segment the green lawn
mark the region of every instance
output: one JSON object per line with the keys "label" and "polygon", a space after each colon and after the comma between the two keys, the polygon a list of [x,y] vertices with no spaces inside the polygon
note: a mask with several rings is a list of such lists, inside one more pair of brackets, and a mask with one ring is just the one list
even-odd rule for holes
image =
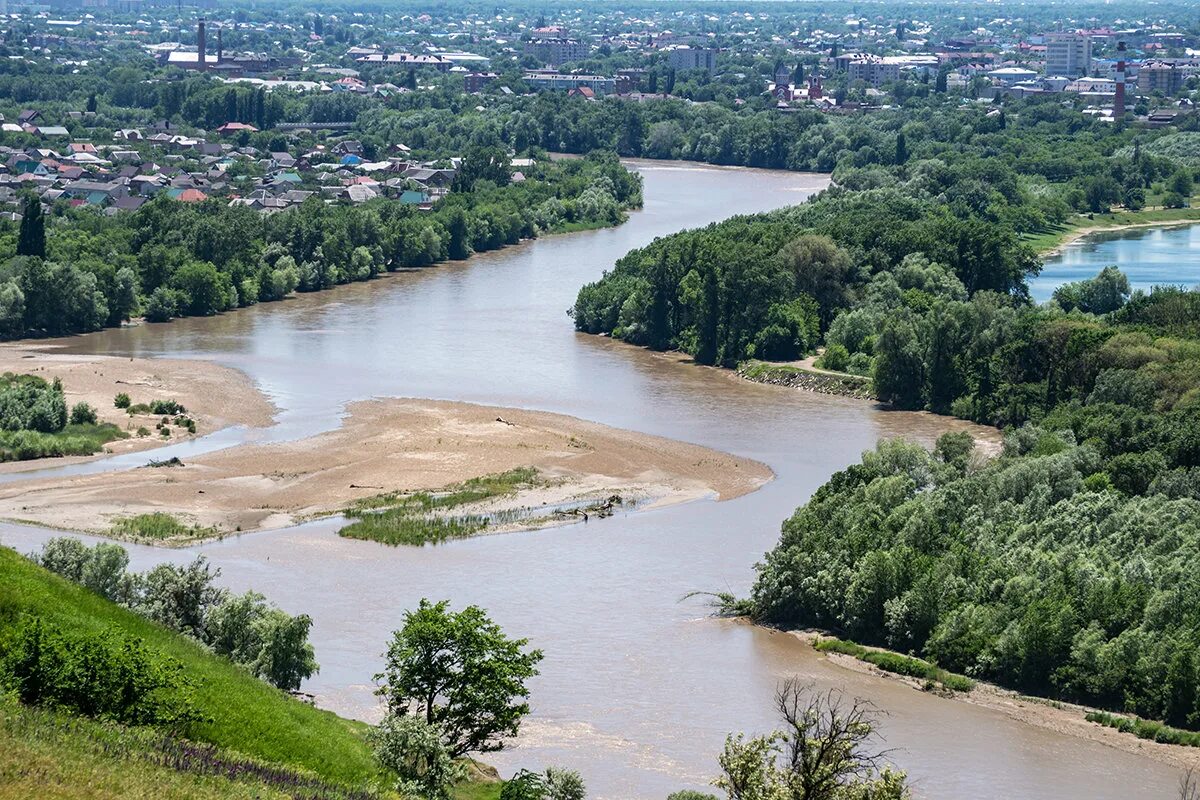
{"label": "green lawn", "polygon": [[1191,220],[1200,222],[1200,207],[1177,209],[1149,208],[1138,211],[1117,211],[1108,213],[1094,214],[1090,218],[1086,215],[1072,216],[1067,223],[1040,234],[1026,236],[1024,240],[1039,252],[1045,252],[1058,247],[1079,231],[1090,228],[1100,228],[1117,230],[1126,227],[1138,225],[1144,226],[1154,223],[1179,223]]}

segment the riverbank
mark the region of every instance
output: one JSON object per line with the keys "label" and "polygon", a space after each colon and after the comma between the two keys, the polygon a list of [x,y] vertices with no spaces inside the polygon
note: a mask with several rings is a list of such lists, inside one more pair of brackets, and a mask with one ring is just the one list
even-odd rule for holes
{"label": "riverbank", "polygon": [[1169,209],[1157,208],[1137,211],[1122,211],[1073,217],[1065,224],[1049,232],[1030,237],[1026,240],[1043,258],[1058,255],[1067,245],[1094,234],[1109,232],[1118,232],[1143,228],[1169,228],[1200,223],[1200,208]]}
{"label": "riverbank", "polygon": [[757,361],[750,361],[737,366],[736,373],[739,377],[753,382],[859,399],[876,399],[869,378],[845,373],[838,373],[807,366]]}
{"label": "riverbank", "polygon": [[[98,421],[110,423],[129,433],[129,437],[107,443],[103,455],[31,460],[0,464],[0,473],[28,471],[91,460],[107,455],[142,451],[200,436],[231,426],[263,427],[271,425],[277,409],[243,372],[209,362],[69,354],[61,352],[62,340],[0,344],[0,372],[35,375],[49,381],[61,379],[68,406],[84,401],[96,408]],[[187,408],[186,415],[197,423],[195,435],[178,426],[171,426],[171,435],[165,438],[154,428],[156,416],[145,414],[132,416],[113,405],[118,393],[126,393],[134,404],[173,400]],[[146,428],[150,435],[137,436],[138,428]]]}
{"label": "riverbank", "polygon": [[[1059,734],[1093,742],[1151,759],[1180,769],[1200,769],[1200,748],[1166,744],[1139,738],[1132,734],[1087,721],[1085,716],[1096,709],[1076,704],[1029,696],[982,681],[976,681],[969,691],[941,692],[941,696],[955,701],[969,703],[998,712],[1015,721]],[[838,667],[909,686],[918,691],[925,691],[926,680],[883,670],[850,654],[823,650],[822,655]],[[812,647],[828,635],[816,630],[796,630],[789,633]]]}
{"label": "riverbank", "polygon": [[[334,514],[355,503],[390,492],[434,491],[470,479],[527,467],[536,469],[543,480],[487,504],[488,513],[548,509],[620,495],[625,504],[658,507],[711,496],[723,500],[746,494],[772,479],[772,470],[760,463],[691,444],[614,428],[558,414],[451,402],[404,399],[363,401],[351,405],[341,427],[299,441],[239,446],[199,456],[178,466],[31,481],[0,487],[0,517],[52,527],[122,537],[112,529],[121,520],[148,514],[169,514],[194,530],[189,535],[154,543],[171,544],[235,532],[283,528],[311,518]],[[511,527],[536,527],[551,521],[533,514],[534,524]]]}

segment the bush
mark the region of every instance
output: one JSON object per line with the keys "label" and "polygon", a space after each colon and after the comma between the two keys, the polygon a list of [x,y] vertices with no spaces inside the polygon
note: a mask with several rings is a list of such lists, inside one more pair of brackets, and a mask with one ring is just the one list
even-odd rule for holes
{"label": "bush", "polygon": [[131,404],[131,398],[127,393],[121,392],[116,395],[114,399],[114,407],[121,409],[128,409]]}
{"label": "bush", "polygon": [[428,723],[420,716],[390,714],[377,726],[370,729],[367,738],[379,762],[398,776],[396,789],[403,794],[435,800],[448,800],[452,786],[464,777],[463,767],[453,759],[443,742],[443,734],[440,727]]}
{"label": "bush", "polygon": [[555,767],[546,768],[544,784],[547,800],[586,800],[586,788],[581,776],[577,771]]}
{"label": "bush", "polygon": [[821,358],[816,365],[820,368],[840,372],[846,372],[850,363],[850,355],[846,348],[840,344],[831,344],[826,349]]}
{"label": "bush", "polygon": [[[148,407],[151,414],[158,416],[173,416],[185,414],[187,410],[183,405],[172,399],[170,400],[155,400],[150,403]],[[164,419],[164,424],[169,421]]]}
{"label": "bush", "polygon": [[107,718],[126,724],[168,725],[184,728],[201,718],[193,702],[192,685],[182,673],[182,662],[148,649],[142,640],[111,632],[96,634],[67,633],[34,617],[26,617],[11,636],[0,669],[4,682],[24,704],[48,706],[92,717]]}
{"label": "bush", "polygon": [[85,402],[80,402],[73,406],[70,415],[70,424],[74,425],[97,424],[97,416],[95,408]]}

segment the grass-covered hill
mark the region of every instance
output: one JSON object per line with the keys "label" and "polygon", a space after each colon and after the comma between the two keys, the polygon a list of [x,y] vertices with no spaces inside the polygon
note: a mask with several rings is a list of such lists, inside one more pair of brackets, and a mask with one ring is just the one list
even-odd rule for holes
{"label": "grass-covered hill", "polygon": [[[150,649],[178,660],[194,686],[196,708],[206,719],[190,727],[186,744],[149,728],[132,728],[20,706],[9,696],[0,710],[0,797],[59,796],[168,797],[270,797],[275,782],[269,774],[290,772],[329,786],[315,796],[340,796],[340,789],[357,790],[377,781],[380,771],[365,740],[366,726],[298,701],[190,640],[51,573],[7,548],[0,547],[0,651],[23,618],[36,617],[45,623],[73,633],[115,632],[143,640]],[[246,761],[244,772],[254,788],[214,776],[204,777],[202,763],[216,759]],[[273,767],[266,771],[248,767],[250,762]],[[219,749],[192,748],[191,742]]]}

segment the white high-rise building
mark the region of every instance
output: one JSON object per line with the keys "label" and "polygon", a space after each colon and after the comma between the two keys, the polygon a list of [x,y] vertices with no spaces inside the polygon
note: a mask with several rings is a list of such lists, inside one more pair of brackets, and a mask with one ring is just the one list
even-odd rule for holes
{"label": "white high-rise building", "polygon": [[1057,33],[1047,35],[1046,75],[1076,78],[1088,75],[1091,67],[1091,39],[1087,35],[1068,33]]}

